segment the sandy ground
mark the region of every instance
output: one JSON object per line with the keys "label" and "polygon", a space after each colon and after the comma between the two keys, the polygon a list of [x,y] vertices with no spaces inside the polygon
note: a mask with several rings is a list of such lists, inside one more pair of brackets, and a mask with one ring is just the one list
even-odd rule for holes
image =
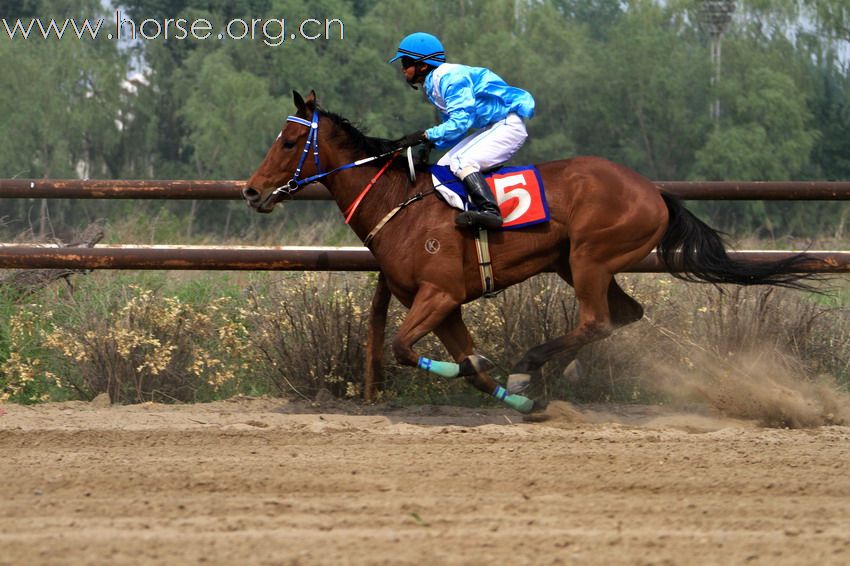
{"label": "sandy ground", "polygon": [[207,405],[100,407],[80,402],[29,407],[0,405],[0,564],[188,563],[243,564],[486,564],[850,564],[850,428],[837,426],[792,430],[762,428],[751,422],[672,412],[652,407],[578,407],[553,403],[544,422],[524,422],[515,412],[435,407],[360,410],[347,414],[275,400],[241,399]]}

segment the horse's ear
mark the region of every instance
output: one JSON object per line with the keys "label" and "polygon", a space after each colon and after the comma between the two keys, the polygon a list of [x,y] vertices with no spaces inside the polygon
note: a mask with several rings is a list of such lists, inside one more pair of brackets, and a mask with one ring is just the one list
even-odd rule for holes
{"label": "horse's ear", "polygon": [[314,90],[311,90],[305,102],[305,103],[309,109],[315,109],[315,108],[317,104],[316,98],[316,94]]}
{"label": "horse's ear", "polygon": [[297,91],[293,90],[293,99],[297,109],[299,113],[302,113],[306,114],[306,110],[307,106],[304,100],[301,95]]}

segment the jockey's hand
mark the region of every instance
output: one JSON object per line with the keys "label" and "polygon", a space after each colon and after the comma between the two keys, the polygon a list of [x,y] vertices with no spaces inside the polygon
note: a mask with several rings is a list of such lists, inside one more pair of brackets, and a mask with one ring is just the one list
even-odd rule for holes
{"label": "jockey's hand", "polygon": [[429,142],[427,142],[422,145],[418,151],[415,156],[415,163],[419,165],[428,165],[430,158],[430,154],[434,146]]}
{"label": "jockey's hand", "polygon": [[424,143],[428,141],[424,131],[421,130],[416,132],[409,134],[395,141],[400,148],[404,148],[418,145]]}

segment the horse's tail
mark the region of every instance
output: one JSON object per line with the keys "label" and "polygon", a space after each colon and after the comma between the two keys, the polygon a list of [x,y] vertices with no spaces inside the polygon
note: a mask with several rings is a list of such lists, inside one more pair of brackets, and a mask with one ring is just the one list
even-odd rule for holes
{"label": "horse's tail", "polygon": [[803,281],[814,278],[813,274],[799,273],[799,266],[812,260],[807,254],[802,253],[774,262],[743,262],[734,260],[727,254],[725,242],[719,233],[697,218],[682,205],[677,198],[662,191],[662,195],[669,212],[669,224],[658,246],[658,253],[662,261],[675,277],[692,282],[708,282],[714,284],[729,283],[741,285],[769,285],[814,291],[813,287]]}

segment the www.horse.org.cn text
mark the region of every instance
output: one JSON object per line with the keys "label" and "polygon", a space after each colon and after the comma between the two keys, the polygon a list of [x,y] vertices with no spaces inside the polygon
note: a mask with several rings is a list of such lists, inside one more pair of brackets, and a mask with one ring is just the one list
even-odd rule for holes
{"label": "www.horse.org.cn text", "polygon": [[180,17],[156,19],[133,20],[117,9],[109,22],[104,18],[78,20],[74,18],[44,20],[40,18],[8,20],[3,17],[0,33],[13,40],[56,39],[73,39],[82,40],[103,39],[125,41],[153,40],[162,41],[179,40],[259,40],[269,47],[277,47],[289,41],[300,40],[329,40],[344,39],[344,22],[337,18],[290,20],[283,18],[235,18],[218,28],[210,21],[204,18],[189,19]]}

